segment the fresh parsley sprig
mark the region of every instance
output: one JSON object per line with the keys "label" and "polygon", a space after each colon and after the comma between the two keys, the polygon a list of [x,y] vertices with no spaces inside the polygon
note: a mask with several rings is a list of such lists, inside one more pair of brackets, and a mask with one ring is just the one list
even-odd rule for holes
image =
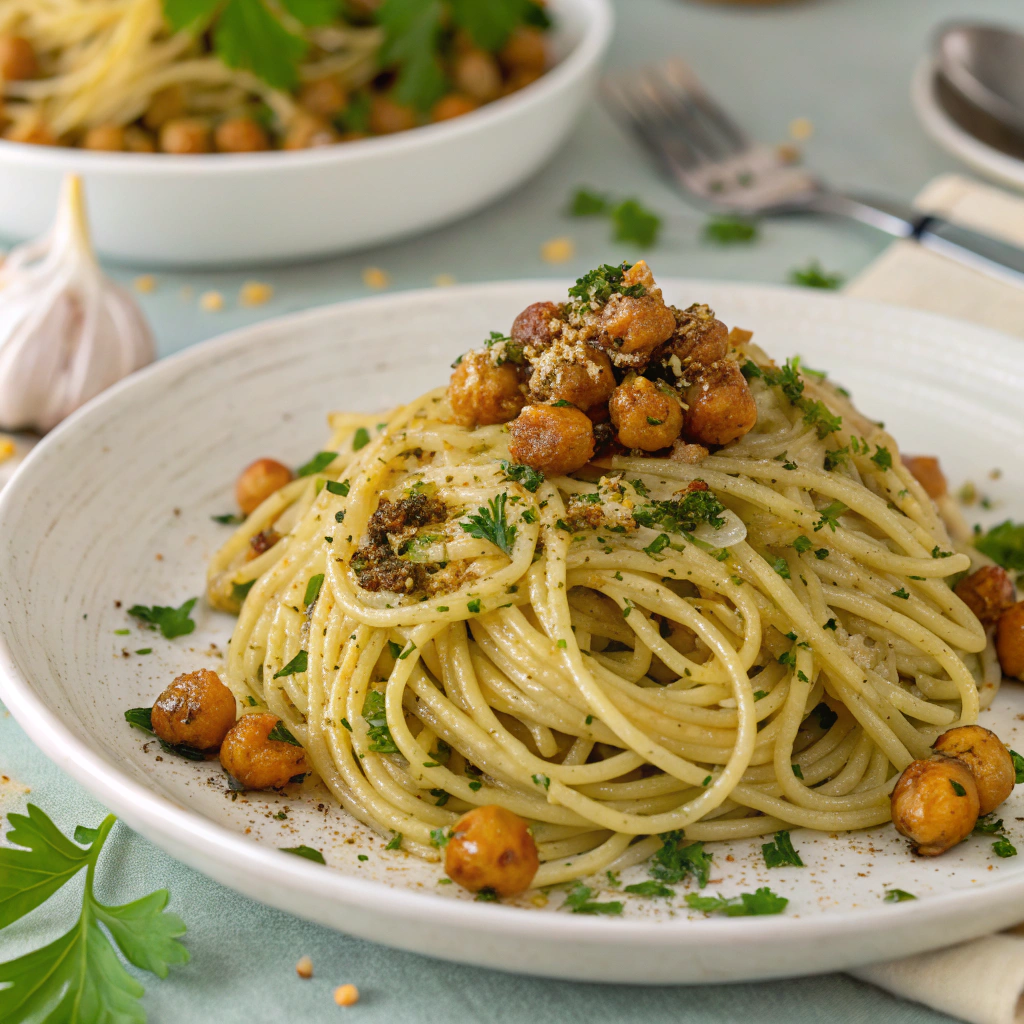
{"label": "fresh parsley sprig", "polygon": [[766,867],[771,868],[790,866],[804,866],[803,862],[793,845],[788,831],[780,831],[775,833],[773,842],[762,844],[762,852]]}
{"label": "fresh parsley sprig", "polygon": [[626,198],[616,202],[608,197],[585,188],[576,191],[568,207],[568,215],[575,217],[586,217],[599,216],[608,217],[613,227],[613,240],[645,246],[655,246],[662,224],[662,218],[634,198]]}
{"label": "fresh parsley sprig", "polygon": [[720,913],[730,916],[772,915],[782,913],[788,904],[788,899],[777,895],[769,887],[760,887],[753,893],[744,893],[732,898],[704,896],[692,893],[686,895],[685,899],[690,908],[708,913]]}
{"label": "fresh parsley sprig", "polygon": [[195,628],[195,624],[189,615],[198,600],[193,597],[177,608],[161,606],[150,606],[134,605],[128,609],[128,614],[146,623],[152,628],[159,629],[163,636],[168,639],[192,633]]}
{"label": "fresh parsley sprig", "polygon": [[598,902],[591,899],[593,890],[579,882],[566,896],[564,903],[574,914],[605,915],[621,915],[623,908],[623,903],[619,901]]}
{"label": "fresh parsley sprig", "polygon": [[383,753],[398,753],[399,749],[393,738],[387,723],[385,695],[380,691],[368,690],[361,713],[368,727],[368,737],[371,741],[369,748],[372,752]]}
{"label": "fresh parsley sprig", "polygon": [[681,499],[655,500],[635,508],[632,513],[634,521],[640,526],[664,529],[671,533],[691,533],[702,523],[707,523],[717,530],[726,522],[722,515],[726,508],[710,490],[695,490],[689,492]]}
{"label": "fresh parsley sprig", "polygon": [[488,501],[487,507],[480,507],[475,515],[467,517],[467,521],[460,524],[463,530],[471,536],[491,542],[510,557],[518,528],[508,524],[506,513],[507,493],[503,492]]}
{"label": "fresh parsley sprig", "polygon": [[682,882],[691,875],[701,889],[709,883],[713,854],[704,852],[704,844],[700,842],[684,843],[684,834],[680,829],[661,834],[663,845],[652,857],[648,865],[648,870],[652,877],[663,883],[677,884]]}
{"label": "fresh parsley sprig", "polygon": [[121,965],[117,950],[133,965],[165,979],[172,965],[187,963],[190,953],[177,939],[187,930],[179,916],[164,911],[170,895],[163,888],[125,905],[111,906],[98,902],[94,890],[98,859],[116,818],[111,814],[96,828],[76,827],[73,844],[38,807],[29,803],[26,815],[13,813],[8,816],[12,828],[6,836],[11,848],[0,848],[0,928],[4,928],[40,906],[84,868],[87,874],[79,917],[70,930],[48,945],[0,965],[0,1020],[12,1024],[44,1019],[52,1023],[89,1024],[96,1022],[144,1022],[145,1015],[139,1002],[145,988]]}

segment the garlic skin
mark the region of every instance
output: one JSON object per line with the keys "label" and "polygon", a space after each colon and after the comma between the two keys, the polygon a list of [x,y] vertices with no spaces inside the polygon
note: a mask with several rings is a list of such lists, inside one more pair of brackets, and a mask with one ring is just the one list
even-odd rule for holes
{"label": "garlic skin", "polygon": [[105,277],[92,251],[85,214],[81,179],[74,174],[65,178],[55,223],[47,236],[13,249],[0,267],[0,429],[47,431],[93,397],[122,378],[153,361],[155,352],[151,330],[130,293]]}

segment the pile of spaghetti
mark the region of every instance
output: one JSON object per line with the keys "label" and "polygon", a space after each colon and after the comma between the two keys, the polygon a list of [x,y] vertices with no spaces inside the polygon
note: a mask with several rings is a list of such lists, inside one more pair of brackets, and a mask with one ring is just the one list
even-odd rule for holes
{"label": "pile of spaghetti", "polygon": [[[476,353],[496,372],[513,365],[523,396],[502,422],[467,427],[456,421],[456,394],[441,387],[384,416],[333,414],[331,443],[297,478],[265,500],[215,557],[208,575],[212,603],[239,612],[225,677],[243,706],[266,706],[300,740],[321,779],[349,813],[408,850],[436,860],[436,835],[474,805],[500,804],[530,821],[542,863],[534,885],[546,885],[644,861],[673,829],[704,841],[756,836],[794,825],[831,832],[886,823],[895,776],[953,724],[973,723],[1000,683],[999,666],[981,624],[945,581],[970,567],[923,488],[904,466],[893,438],[854,409],[845,392],[792,359],[780,367],[736,329],[711,364],[677,354],[694,329],[725,330],[705,307],[673,311],[647,274],[624,274],[604,267],[603,289],[582,278],[570,303],[552,308],[543,345],[516,330]],[[591,408],[598,448],[580,469],[560,473],[515,461],[518,425],[530,410],[578,411],[563,399],[536,402],[539,349],[581,336],[609,356],[616,390],[646,379],[692,414],[686,390],[716,378],[743,381],[757,414],[740,438],[719,445],[686,437],[656,453],[624,448],[606,414]],[[584,332],[584,323],[621,324],[634,298],[634,327],[660,306],[673,314],[673,335],[630,367],[628,333]],[[484,375],[474,382],[478,401],[493,383]]]}

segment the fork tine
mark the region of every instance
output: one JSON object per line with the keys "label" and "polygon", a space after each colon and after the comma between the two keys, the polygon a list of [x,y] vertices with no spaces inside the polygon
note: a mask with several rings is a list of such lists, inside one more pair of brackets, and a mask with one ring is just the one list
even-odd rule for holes
{"label": "fork tine", "polygon": [[649,101],[657,107],[660,113],[660,130],[673,137],[683,137],[702,159],[709,162],[716,162],[727,157],[731,149],[730,145],[724,146],[708,128],[686,90],[681,88],[659,68],[654,68],[641,80],[640,87]]}
{"label": "fork tine", "polygon": [[675,58],[664,64],[663,75],[679,89],[687,94],[694,105],[727,143],[730,149],[729,156],[748,150],[752,143],[742,130],[717,102],[712,99],[688,64],[679,58]]}

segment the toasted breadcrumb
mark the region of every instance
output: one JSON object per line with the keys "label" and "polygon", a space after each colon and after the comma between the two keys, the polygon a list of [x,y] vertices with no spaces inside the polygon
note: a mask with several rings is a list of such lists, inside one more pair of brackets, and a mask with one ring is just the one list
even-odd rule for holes
{"label": "toasted breadcrumb", "polygon": [[442,288],[445,287],[450,287],[456,284],[456,279],[453,275],[446,273],[436,275],[433,279],[434,286]]}
{"label": "toasted breadcrumb", "polygon": [[540,251],[541,259],[548,263],[565,263],[572,259],[575,254],[575,244],[571,238],[565,237],[557,237],[543,243]]}
{"label": "toasted breadcrumb", "polygon": [[810,119],[803,117],[798,117],[791,121],[789,127],[789,133],[791,138],[797,141],[804,141],[808,139],[813,135],[814,127]]}
{"label": "toasted breadcrumb", "polygon": [[782,162],[786,164],[796,164],[800,162],[801,158],[801,152],[798,146],[789,143],[781,143],[776,148],[777,155]]}
{"label": "toasted breadcrumb", "polygon": [[216,312],[222,310],[225,304],[223,295],[217,291],[208,291],[201,294],[199,300],[199,305],[204,311],[211,312]]}
{"label": "toasted breadcrumb", "polygon": [[300,978],[309,979],[313,977],[313,964],[310,957],[307,955],[301,957],[296,964],[296,972]]}
{"label": "toasted breadcrumb", "polygon": [[391,279],[389,274],[380,268],[371,266],[363,269],[362,276],[362,280],[366,286],[375,289],[383,289],[389,286]]}
{"label": "toasted breadcrumb", "polygon": [[13,439],[0,433],[0,462],[3,462],[15,455],[16,447]]}
{"label": "toasted breadcrumb", "polygon": [[150,293],[154,291],[156,287],[156,277],[151,274],[147,274],[136,277],[133,282],[133,286],[135,290],[141,293]]}
{"label": "toasted breadcrumb", "polygon": [[346,1007],[354,1005],[359,1001],[359,992],[356,986],[352,984],[346,984],[340,986],[334,990],[334,1000],[338,1006]]}
{"label": "toasted breadcrumb", "polygon": [[269,284],[256,281],[247,281],[242,285],[239,295],[239,301],[242,306],[256,306],[263,305],[271,299],[274,293],[273,287]]}

